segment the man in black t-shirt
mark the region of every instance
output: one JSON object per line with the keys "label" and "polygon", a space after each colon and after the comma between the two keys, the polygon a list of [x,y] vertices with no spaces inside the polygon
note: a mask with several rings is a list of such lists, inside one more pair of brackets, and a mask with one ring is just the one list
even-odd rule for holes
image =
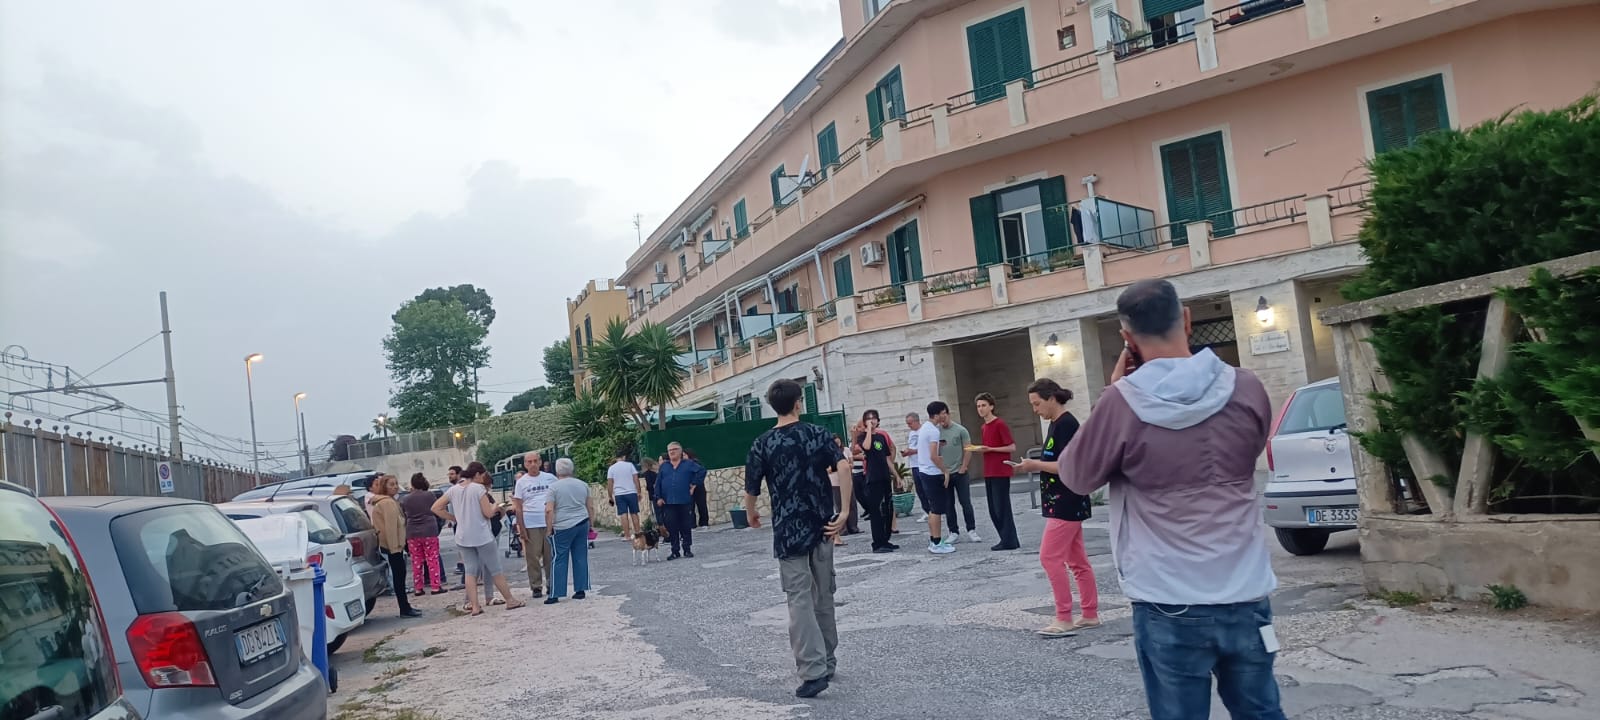
{"label": "man in black t-shirt", "polygon": [[826,429],[799,421],[798,408],[803,388],[792,380],[778,380],[767,391],[767,401],[779,417],[775,426],[753,441],[747,460],[745,508],[751,528],[761,527],[756,503],[764,479],[770,487],[774,523],[773,533],[774,553],[779,561],[780,577],[788,608],[790,641],[801,682],[795,696],[810,699],[826,689],[836,667],[837,632],[834,609],[833,539],[841,533],[846,521],[834,512],[833,485],[828,476],[832,473],[839,479],[840,506],[848,508],[853,503],[849,461]]}

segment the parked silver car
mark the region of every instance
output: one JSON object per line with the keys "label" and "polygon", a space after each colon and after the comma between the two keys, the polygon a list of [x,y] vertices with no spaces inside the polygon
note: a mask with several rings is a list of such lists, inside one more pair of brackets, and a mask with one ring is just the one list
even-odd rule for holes
{"label": "parked silver car", "polygon": [[366,512],[361,499],[353,496],[332,495],[326,492],[310,495],[301,492],[287,493],[275,497],[261,495],[258,489],[236,496],[232,502],[246,501],[308,503],[315,505],[319,513],[343,533],[351,545],[353,569],[362,582],[366,613],[370,613],[375,606],[377,598],[389,590],[390,570],[378,544],[376,530]]}
{"label": "parked silver car", "polygon": [[127,701],[118,683],[116,662],[109,640],[110,633],[78,549],[57,518],[25,488],[0,481],[0,567],[4,568],[0,581],[0,718],[67,720],[140,720],[141,714]]}
{"label": "parked silver car", "polygon": [[326,718],[327,690],[322,675],[311,666],[300,643],[294,595],[245,535],[211,504],[173,497],[49,497],[44,502],[59,516],[83,552],[88,572],[103,608],[122,685],[130,701],[148,718],[319,720]]}
{"label": "parked silver car", "polygon": [[1337,377],[1304,386],[1291,395],[1274,426],[1268,448],[1269,478],[1264,493],[1266,522],[1274,531],[1283,548],[1294,555],[1311,555],[1323,551],[1332,532],[1357,528],[1359,505],[1341,387]]}

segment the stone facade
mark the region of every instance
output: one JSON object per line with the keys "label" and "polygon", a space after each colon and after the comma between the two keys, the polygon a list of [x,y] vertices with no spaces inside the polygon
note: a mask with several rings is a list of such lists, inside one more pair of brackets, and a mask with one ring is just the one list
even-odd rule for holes
{"label": "stone facade", "polygon": [[1366,586],[1371,591],[1408,591],[1430,598],[1445,597],[1480,601],[1491,584],[1515,586],[1535,605],[1600,612],[1600,545],[1593,541],[1600,532],[1600,518],[1585,516],[1502,515],[1457,522],[1439,522],[1427,517],[1371,515],[1361,519],[1360,539]]}

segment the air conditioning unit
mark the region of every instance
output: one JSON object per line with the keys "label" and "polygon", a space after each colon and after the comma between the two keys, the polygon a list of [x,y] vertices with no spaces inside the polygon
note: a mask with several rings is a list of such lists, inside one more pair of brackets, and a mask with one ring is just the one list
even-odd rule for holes
{"label": "air conditioning unit", "polygon": [[871,242],[860,246],[860,258],[863,266],[869,266],[878,265],[884,263],[886,259],[886,252],[883,243],[877,242]]}
{"label": "air conditioning unit", "polygon": [[654,271],[657,276],[665,276],[667,272],[667,264],[663,261],[657,261],[654,266]]}

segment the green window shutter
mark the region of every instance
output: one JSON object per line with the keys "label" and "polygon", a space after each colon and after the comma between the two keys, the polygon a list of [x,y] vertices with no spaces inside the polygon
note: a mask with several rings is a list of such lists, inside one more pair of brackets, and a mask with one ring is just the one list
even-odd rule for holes
{"label": "green window shutter", "polygon": [[740,199],[734,206],[733,213],[735,229],[737,236],[741,238],[746,237],[749,233],[749,225],[747,208],[745,199]]}
{"label": "green window shutter", "polygon": [[831,123],[818,134],[817,138],[819,165],[819,174],[825,178],[830,167],[838,163],[839,153],[835,124]]}
{"label": "green window shutter", "polygon": [[883,120],[882,105],[879,99],[879,88],[875,88],[866,94],[866,101],[870,135],[874,139],[881,138],[881,127]]}
{"label": "green window shutter", "polygon": [[1064,176],[1055,176],[1042,181],[1039,186],[1047,248],[1051,250],[1071,247],[1071,240],[1065,180]]}
{"label": "green window shutter", "polygon": [[887,74],[881,84],[887,91],[889,107],[889,113],[885,120],[894,119],[900,119],[905,117],[907,108],[904,95],[900,68],[896,67]]}
{"label": "green window shutter", "polygon": [[812,383],[808,383],[803,386],[803,391],[804,407],[802,412],[815,414],[819,412],[818,401],[818,396],[816,386]]}
{"label": "green window shutter", "polygon": [[1030,78],[1032,73],[1031,59],[1029,49],[1025,11],[1019,9],[994,20],[998,45],[1000,69],[1005,82]]}
{"label": "green window shutter", "polygon": [[886,244],[891,285],[899,285],[906,281],[902,276],[900,260],[903,256],[902,244],[901,239],[904,234],[897,230],[887,235]]}
{"label": "green window shutter", "polygon": [[784,205],[779,185],[779,178],[785,174],[785,166],[780,164],[769,176],[770,186],[774,206],[780,206]]}
{"label": "green window shutter", "polygon": [[996,214],[996,199],[991,193],[971,198],[969,202],[972,222],[976,260],[979,267],[997,264],[1002,261]]}
{"label": "green window shutter", "polygon": [[[1214,235],[1223,236],[1233,233],[1233,220],[1228,211],[1232,209],[1226,171],[1226,162],[1221,132],[1166,145],[1161,150],[1169,223],[1186,223],[1211,218]],[[1187,240],[1182,232],[1174,230],[1173,244],[1183,245]]]}
{"label": "green window shutter", "polygon": [[969,60],[976,103],[981,104],[1004,96],[1003,79],[999,58],[998,41],[993,20],[968,27],[967,32]]}
{"label": "green window shutter", "polygon": [[1444,94],[1442,76],[1436,75],[1414,81],[1369,92],[1367,96],[1370,123],[1375,153],[1410,147],[1422,134],[1449,128],[1450,124]]}
{"label": "green window shutter", "polygon": [[762,415],[761,406],[761,399],[753,395],[747,398],[745,410],[746,412],[746,419],[751,420],[756,420],[760,419]]}
{"label": "green window shutter", "polygon": [[1145,18],[1157,18],[1184,10],[1202,5],[1204,0],[1143,0],[1143,10]]}
{"label": "green window shutter", "polygon": [[722,421],[731,423],[740,421],[740,407],[734,403],[728,403],[722,407]]}
{"label": "green window shutter", "polygon": [[904,237],[904,245],[909,258],[910,281],[919,281],[923,279],[922,262],[917,222],[913,221],[900,229]]}
{"label": "green window shutter", "polygon": [[855,294],[853,282],[852,265],[852,258],[848,254],[834,259],[833,264],[835,291],[835,297],[845,297]]}

